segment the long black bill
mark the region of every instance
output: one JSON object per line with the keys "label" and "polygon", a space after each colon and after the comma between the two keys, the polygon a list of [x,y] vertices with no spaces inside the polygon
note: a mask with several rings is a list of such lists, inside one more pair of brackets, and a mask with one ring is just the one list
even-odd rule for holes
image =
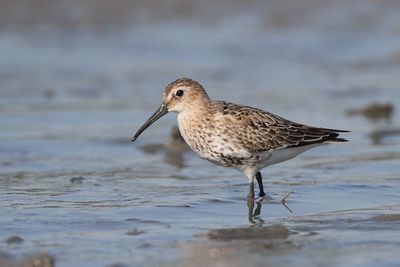
{"label": "long black bill", "polygon": [[163,103],[162,103],[158,110],[144,123],[136,133],[132,139],[131,141],[133,142],[138,138],[140,134],[144,131],[151,125],[160,118],[168,113],[168,110],[165,104]]}

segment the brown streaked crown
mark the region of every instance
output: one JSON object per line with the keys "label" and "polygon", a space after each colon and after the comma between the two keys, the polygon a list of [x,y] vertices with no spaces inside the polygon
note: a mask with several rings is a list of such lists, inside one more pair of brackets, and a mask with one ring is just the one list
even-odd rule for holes
{"label": "brown streaked crown", "polygon": [[[209,102],[210,100],[202,85],[198,83],[198,82],[188,78],[180,78],[171,83],[167,85],[164,91],[163,100],[164,104],[167,106],[169,111],[175,111],[179,112],[191,106],[196,105],[203,105]],[[179,90],[183,90],[183,95],[180,96],[176,94]]]}
{"label": "brown streaked crown", "polygon": [[198,88],[205,92],[205,91],[201,84],[196,81],[189,78],[180,78],[172,82],[166,86],[164,94],[167,95],[174,89],[180,87],[194,88]]}
{"label": "brown streaked crown", "polygon": [[204,91],[203,85],[202,87],[201,84],[189,78],[180,78],[172,82],[165,87],[165,91],[166,93],[170,92],[173,88],[181,87],[179,86],[186,87],[198,87],[202,89]]}

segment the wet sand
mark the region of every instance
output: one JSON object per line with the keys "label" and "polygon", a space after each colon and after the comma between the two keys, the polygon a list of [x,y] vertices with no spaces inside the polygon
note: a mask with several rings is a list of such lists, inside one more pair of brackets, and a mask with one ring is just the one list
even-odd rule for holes
{"label": "wet sand", "polygon": [[[167,266],[398,266],[400,262],[400,200],[400,139],[399,130],[400,76],[400,6],[397,1],[383,0],[356,1],[351,4],[344,0],[324,1],[221,1],[160,3],[144,1],[86,1],[74,3],[59,1],[0,2],[0,263],[22,266],[39,254],[57,266]],[[175,115],[168,115],[143,134],[137,144],[130,144],[131,136],[160,103],[163,86],[182,75],[201,81],[211,97],[258,107],[306,124],[350,130],[349,143],[315,148],[293,160],[263,170],[267,198],[258,203],[247,203],[247,179],[237,171],[215,166],[190,152],[171,129],[176,123]],[[374,106],[373,119],[369,118],[371,103],[391,105],[390,119]],[[280,201],[292,191],[284,206]],[[347,116],[350,109],[361,116]]]}

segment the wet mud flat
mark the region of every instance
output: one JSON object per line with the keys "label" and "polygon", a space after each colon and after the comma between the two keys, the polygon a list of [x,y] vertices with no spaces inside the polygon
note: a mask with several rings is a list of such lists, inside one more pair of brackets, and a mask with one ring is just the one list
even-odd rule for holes
{"label": "wet mud flat", "polygon": [[[213,6],[214,1],[173,1],[160,4],[149,1],[88,1],[72,4],[68,1],[0,1],[0,266],[122,266],[399,266],[400,162],[399,109],[400,97],[399,2],[387,0],[363,0],[350,3],[344,0],[314,1],[223,1]],[[160,103],[163,86],[179,76],[188,76],[202,83],[211,97],[258,107],[306,124],[350,130],[347,144],[318,147],[290,161],[263,170],[266,199],[253,203],[247,203],[248,184],[241,173],[212,165],[191,153],[177,135],[174,114],[155,124],[135,145],[130,144],[131,136]],[[280,200],[292,192],[283,206]]]}
{"label": "wet mud flat", "polygon": [[[357,266],[397,266],[399,261],[399,230],[400,222],[399,205],[365,210],[353,210],[329,212],[295,217],[283,220],[281,224],[260,225],[250,228],[246,227],[212,230],[206,234],[201,241],[188,243],[183,246],[186,252],[184,258],[170,266],[264,266],[268,265],[291,266],[295,265],[306,266]],[[371,216],[372,213],[383,214]],[[390,214],[384,213],[390,210]]]}
{"label": "wet mud flat", "polygon": [[[2,176],[1,237],[0,250],[6,254],[5,262],[18,266],[43,253],[47,253],[57,266],[78,266],[83,263],[89,266],[221,266],[232,266],[276,264],[283,266],[320,266],[373,266],[377,264],[384,266],[394,266],[398,263],[400,210],[398,202],[399,179],[395,172],[398,159],[389,154],[365,157],[343,156],[338,160],[329,155],[321,156],[322,148],[287,164],[285,168],[271,168],[268,177],[267,198],[252,205],[246,200],[248,187],[245,182],[241,182],[241,176],[227,169],[218,169],[205,173],[203,169],[210,163],[199,161],[191,152],[184,152],[185,167],[178,171],[174,165],[162,164],[162,169],[150,171],[149,166],[133,176],[131,168],[120,166],[76,176],[83,171],[7,174]],[[378,170],[379,178],[375,173],[358,175],[365,166]],[[161,152],[151,156],[162,163],[165,155]],[[292,191],[284,206],[280,200]],[[144,156],[143,151],[137,150],[138,155]],[[382,170],[393,170],[385,175]],[[357,174],[345,176],[342,172]],[[123,146],[117,145],[118,150],[124,150]]]}
{"label": "wet mud flat", "polygon": [[54,259],[50,256],[46,254],[39,254],[31,256],[21,259],[16,259],[6,254],[0,252],[0,266],[13,267],[51,267],[55,266],[55,264]]}

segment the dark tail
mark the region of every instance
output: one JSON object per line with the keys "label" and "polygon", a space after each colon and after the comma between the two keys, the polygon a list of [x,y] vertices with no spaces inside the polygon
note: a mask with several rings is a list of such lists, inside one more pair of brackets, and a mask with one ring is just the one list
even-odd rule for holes
{"label": "dark tail", "polygon": [[344,130],[332,129],[322,128],[318,128],[318,130],[319,130],[326,133],[327,135],[324,139],[323,137],[323,142],[338,142],[336,143],[344,142],[348,142],[348,140],[344,138],[339,137],[340,133],[346,133],[351,131]]}

